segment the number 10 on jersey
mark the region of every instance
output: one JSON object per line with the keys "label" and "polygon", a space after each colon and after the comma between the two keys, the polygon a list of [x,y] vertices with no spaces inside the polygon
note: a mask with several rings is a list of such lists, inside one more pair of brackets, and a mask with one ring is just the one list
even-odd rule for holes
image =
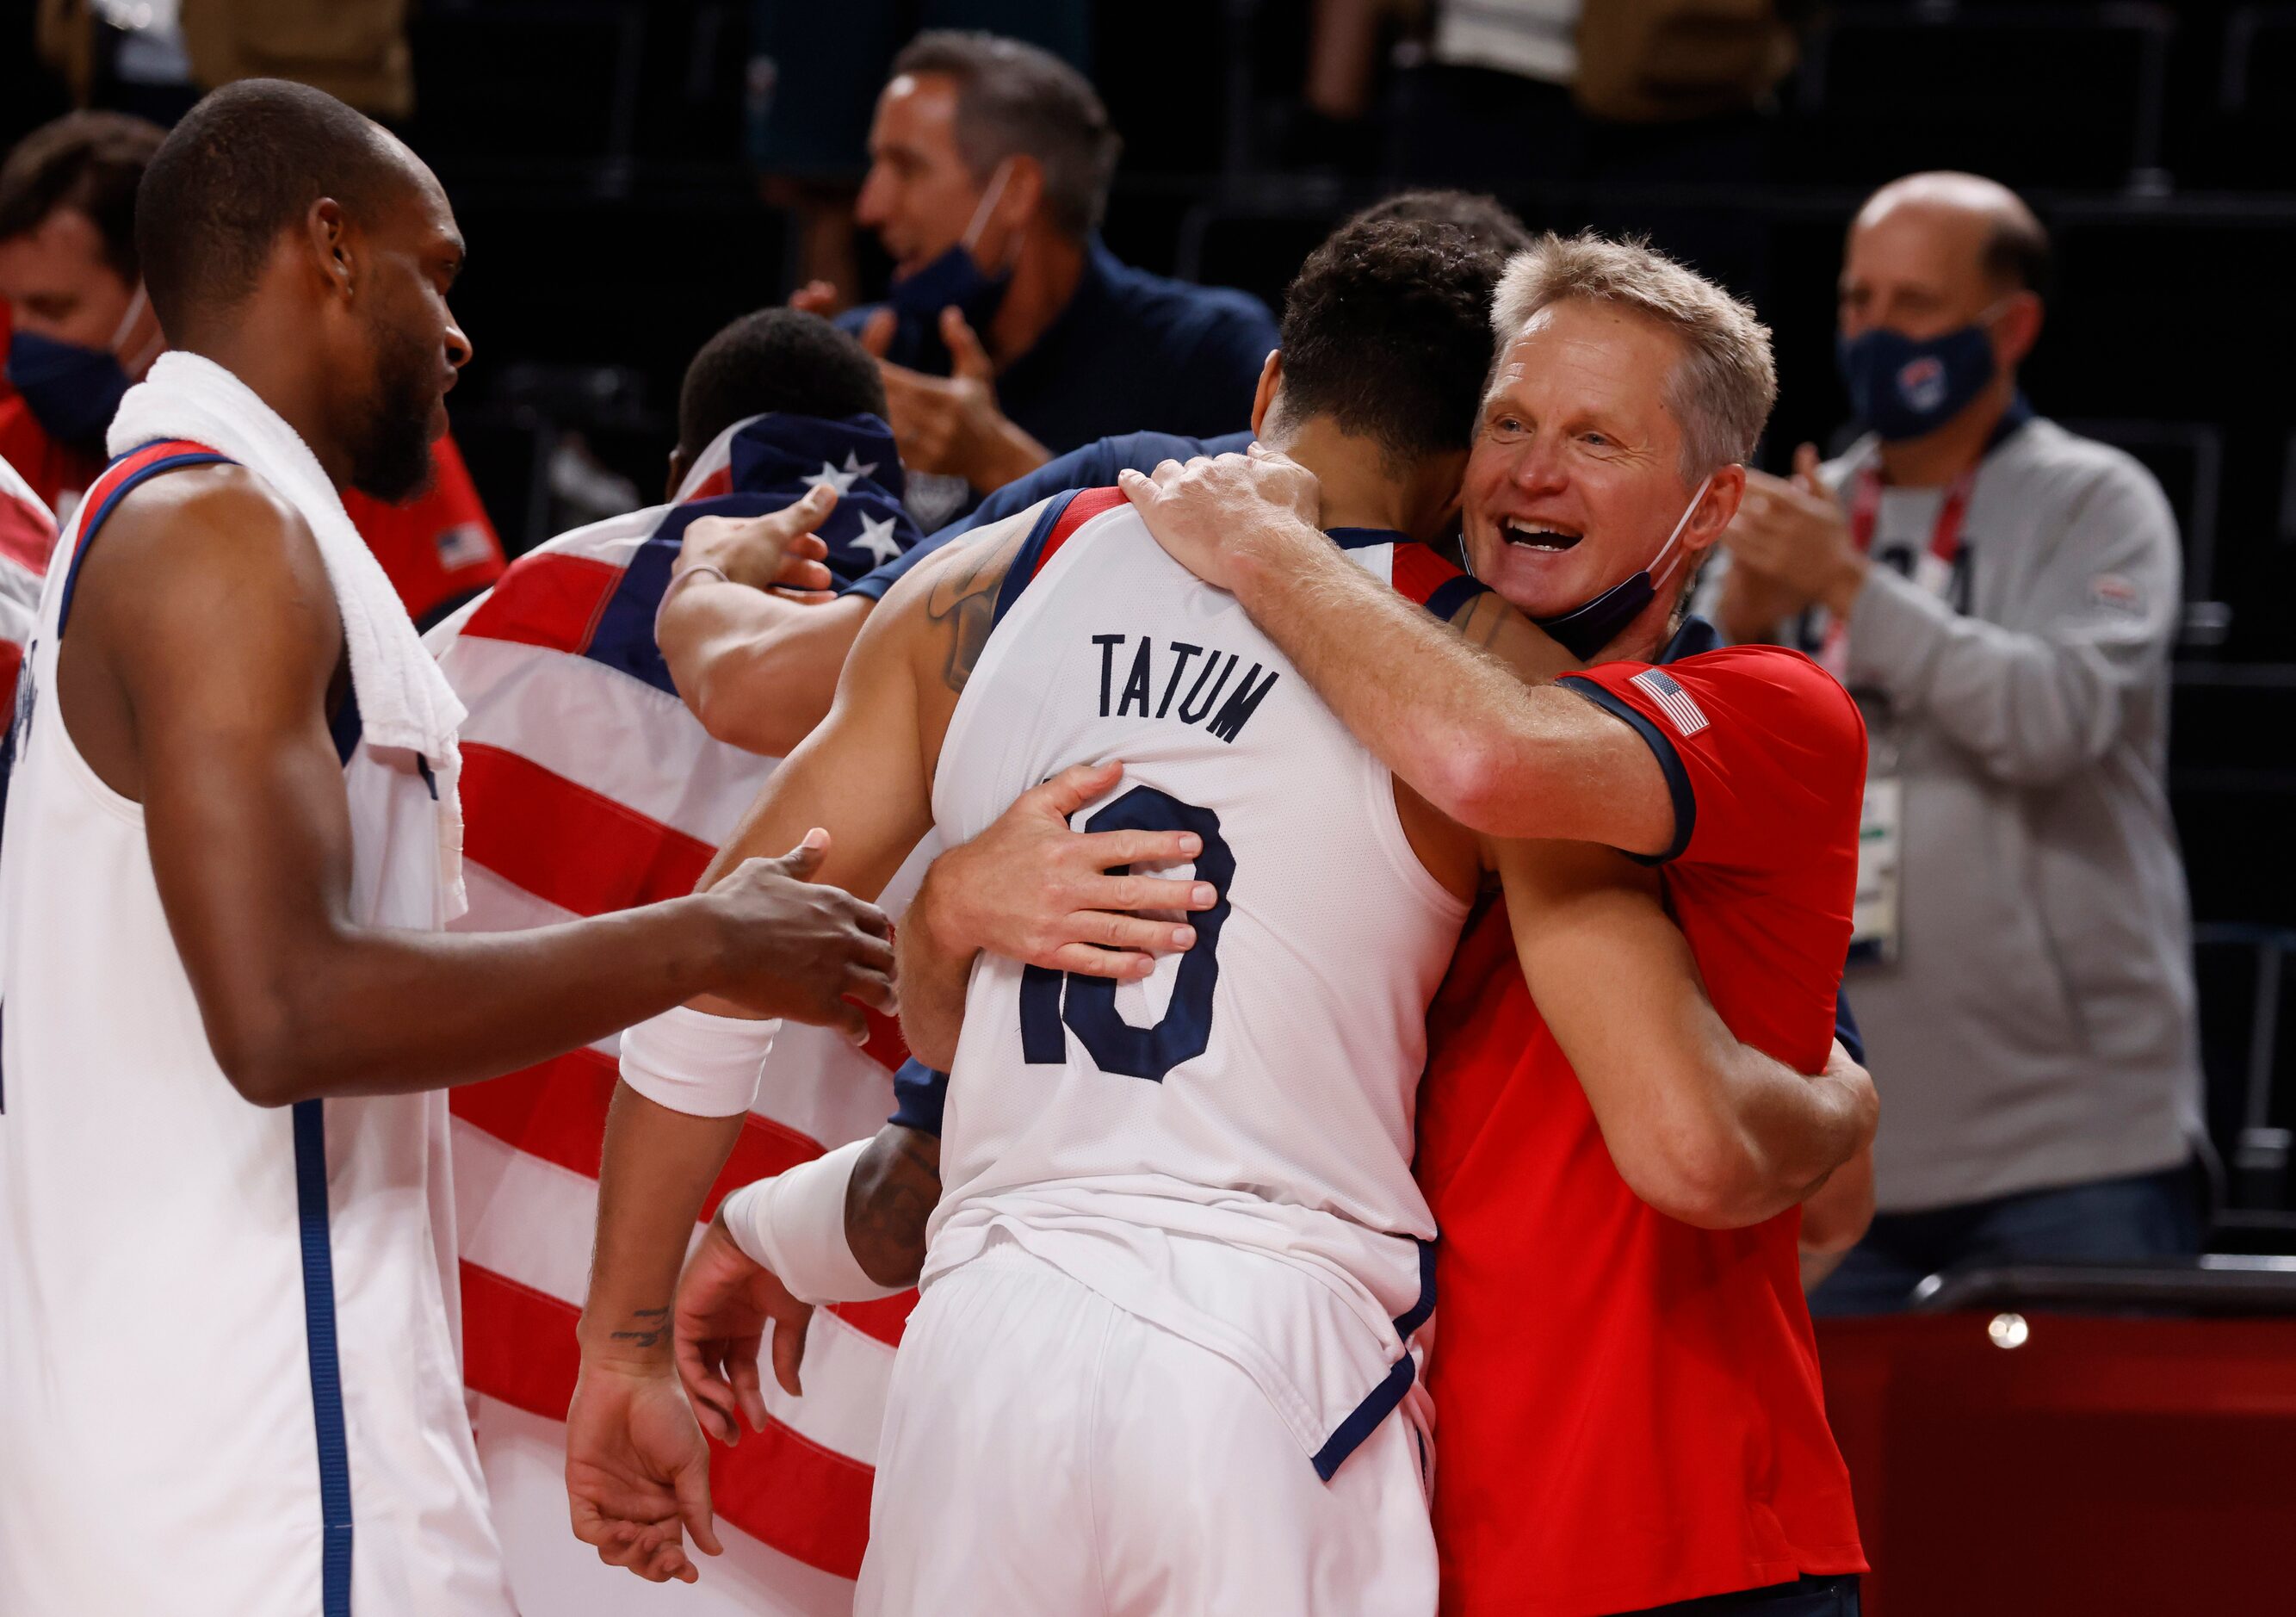
{"label": "number 10 on jersey", "polygon": [[1032,966],[1025,967],[1018,1002],[1024,1059],[1031,1064],[1065,1063],[1067,1032],[1074,1032],[1102,1071],[1160,1082],[1171,1068],[1204,1053],[1210,1037],[1220,930],[1229,913],[1234,861],[1214,810],[1183,802],[1151,786],[1136,786],[1096,811],[1078,829],[1087,832],[1129,830],[1193,832],[1201,838],[1201,850],[1194,861],[1195,876],[1213,885],[1219,898],[1213,907],[1192,917],[1198,940],[1180,959],[1170,999],[1163,1016],[1151,1027],[1134,1027],[1118,1014],[1113,980]]}

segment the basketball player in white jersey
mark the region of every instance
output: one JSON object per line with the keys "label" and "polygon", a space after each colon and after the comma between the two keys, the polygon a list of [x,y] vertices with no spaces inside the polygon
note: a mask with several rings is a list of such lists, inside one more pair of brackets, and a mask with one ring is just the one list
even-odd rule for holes
{"label": "basketball player in white jersey", "polygon": [[[827,724],[794,753],[734,846],[775,834],[783,817],[835,810],[832,876],[872,891],[928,826],[954,842],[977,835],[1036,783],[1084,759],[1121,756],[1124,779],[1086,812],[1111,862],[1193,865],[1177,884],[1144,877],[1119,903],[1194,912],[1194,923],[1130,922],[1110,942],[1187,951],[1122,984],[993,959],[919,984],[937,1004],[915,1033],[929,1059],[964,1002],[923,1301],[898,1360],[859,1599],[864,1612],[1431,1612],[1435,1584],[1413,1334],[1429,1316],[1428,1215],[1408,1171],[1424,1012],[1479,878],[1482,855],[1357,748],[1220,592],[1195,588],[1161,562],[1112,489],[1055,498],[919,569],[870,620]],[[1289,302],[1295,316],[1326,296],[1383,316],[1406,368],[1326,351],[1295,415],[1289,372],[1272,363],[1259,403],[1259,427],[1329,479],[1324,519],[1340,546],[1405,592],[1456,609],[1478,588],[1407,541],[1447,520],[1490,348],[1484,304],[1498,265],[1447,228],[1379,225],[1341,233],[1311,259]],[[748,1096],[703,1094],[705,1069],[752,1075],[735,1022],[721,1019],[710,1058],[655,1063],[648,1030],[633,1030],[604,1170],[598,1255],[575,1412],[577,1531],[649,1577],[686,1576],[679,1507],[701,1451],[666,1365],[612,1347],[618,1320],[660,1306],[727,1135],[716,1115]],[[703,1244],[770,1255],[775,1237],[742,1192]],[[845,1211],[868,1198],[853,1148],[820,1163]],[[1634,759],[1593,726],[1584,765],[1600,776]],[[758,1313],[724,1330],[756,1351]],[[712,1402],[711,1425],[729,1435],[732,1396]],[[708,1519],[684,1514],[707,1550]]]}
{"label": "basketball player in white jersey", "polygon": [[420,484],[466,343],[446,304],[463,247],[437,181],[402,145],[338,101],[307,87],[255,79],[217,92],[188,114],[152,161],[138,198],[138,250],[171,351],[120,407],[109,468],[56,553],[20,697],[0,869],[0,1612],[86,1617],[325,1617],[510,1613],[460,1391],[442,1088],[546,1059],[706,989],[767,1013],[859,1028],[849,997],[890,1005],[890,947],[874,907],[800,879],[819,854],[755,865],[709,896],[510,936],[442,934],[460,899],[455,703],[340,509],[343,488],[398,498]]}

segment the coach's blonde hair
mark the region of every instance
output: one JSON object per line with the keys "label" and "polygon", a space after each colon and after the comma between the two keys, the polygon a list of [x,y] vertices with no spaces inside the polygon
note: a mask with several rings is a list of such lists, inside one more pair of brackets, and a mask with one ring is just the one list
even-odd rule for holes
{"label": "coach's blonde hair", "polygon": [[1623,307],[1669,329],[1681,342],[1685,357],[1668,380],[1668,404],[1683,424],[1685,438],[1681,471],[1685,483],[1694,483],[1719,467],[1750,458],[1776,399],[1776,378],[1769,331],[1749,305],[1637,239],[1611,240],[1589,232],[1566,239],[1551,232],[1510,259],[1493,295],[1492,316],[1499,365],[1533,315],[1554,303],[1575,300]]}

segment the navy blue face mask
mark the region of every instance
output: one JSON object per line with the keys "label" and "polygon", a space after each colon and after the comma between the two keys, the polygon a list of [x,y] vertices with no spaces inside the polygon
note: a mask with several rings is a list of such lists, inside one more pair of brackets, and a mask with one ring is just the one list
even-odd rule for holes
{"label": "navy blue face mask", "polygon": [[908,368],[945,375],[951,367],[951,357],[939,329],[943,308],[955,306],[976,334],[983,333],[1002,306],[1011,278],[1010,267],[993,275],[984,271],[974,255],[974,246],[1003,190],[1009,173],[1009,163],[999,166],[961,240],[889,289],[887,302],[897,316],[897,328],[886,357]]}
{"label": "navy blue face mask", "polygon": [[1699,486],[1667,541],[1647,566],[1571,611],[1551,618],[1532,620],[1538,627],[1583,663],[1611,643],[1655,597],[1658,589],[1671,574],[1677,563],[1669,562],[1653,575],[1675,547],[1682,531],[1702,502],[1714,475],[1710,472]]}
{"label": "navy blue face mask", "polygon": [[1968,325],[1928,340],[1916,340],[1886,328],[1875,328],[1853,338],[1837,338],[1837,363],[1857,417],[1887,442],[1921,438],[1939,428],[1976,398],[1997,374],[1996,358],[1987,325],[1997,304]]}
{"label": "navy blue face mask", "polygon": [[[12,332],[4,373],[44,430],[56,441],[76,448],[92,448],[101,455],[106,431],[132,381],[112,347],[96,349],[57,340],[19,328]],[[144,290],[139,285],[113,341],[115,345],[131,329],[144,306]]]}

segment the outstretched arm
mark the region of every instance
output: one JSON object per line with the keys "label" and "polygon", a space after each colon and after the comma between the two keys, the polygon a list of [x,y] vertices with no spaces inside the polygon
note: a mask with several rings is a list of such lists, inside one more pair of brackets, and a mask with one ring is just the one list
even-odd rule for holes
{"label": "outstretched arm", "polygon": [[1736,1039],[1710,1004],[1686,940],[1664,910],[1654,874],[1602,847],[1522,841],[1496,850],[1521,968],[1531,994],[1581,1081],[1613,1160],[1630,1188],[1660,1211],[1702,1227],[1726,1228],[1759,1223],[1801,1202],[1871,1141],[1878,1111],[1870,1079],[1839,1049],[1824,1072],[1808,1077]]}
{"label": "outstretched arm", "polygon": [[1578,666],[1558,646],[1493,596],[1478,598],[1455,633],[1349,560],[1301,514],[1303,471],[1279,456],[1261,452],[1160,466],[1152,479],[1128,472],[1119,481],[1162,546],[1197,575],[1233,594],[1355,736],[1421,796],[1463,827],[1490,836],[1576,839],[1650,855],[1670,845],[1676,823],[1664,776],[1644,749],[1568,693],[1538,683]]}
{"label": "outstretched arm", "polygon": [[343,773],[326,725],[327,692],[342,658],[342,633],[316,543],[300,518],[238,467],[177,472],[128,496],[86,560],[62,653],[59,695],[73,740],[109,787],[141,805],[159,892],[219,1066],[248,1100],[272,1106],[320,1096],[414,1092],[491,1076],[562,1054],[701,992],[719,992],[764,1013],[826,1022],[850,1013],[840,997],[889,998],[890,948],[876,909],[804,881],[812,858],[753,866],[718,892],[530,932],[489,935],[391,931],[363,925],[351,915],[351,830]]}
{"label": "outstretched arm", "polygon": [[[590,1288],[579,1332],[584,1367],[570,1422],[568,1479],[576,1533],[608,1560],[657,1581],[696,1576],[681,1541],[685,1529],[705,1552],[716,1553],[707,1503],[707,1454],[676,1376],[669,1326],[677,1278],[702,1202],[739,1134],[747,1097],[689,1113],[646,1098],[624,1081],[617,1086],[600,1172],[599,1226]],[[748,848],[819,825],[833,829],[821,877],[861,895],[875,895],[931,825],[928,755],[921,736],[914,667],[922,615],[898,595],[870,619],[848,663],[830,717],[782,765],[703,878],[705,887],[740,866]],[[738,1024],[709,1032],[738,1047],[743,1033]],[[713,1000],[704,1007],[718,1014],[740,1008]]]}

